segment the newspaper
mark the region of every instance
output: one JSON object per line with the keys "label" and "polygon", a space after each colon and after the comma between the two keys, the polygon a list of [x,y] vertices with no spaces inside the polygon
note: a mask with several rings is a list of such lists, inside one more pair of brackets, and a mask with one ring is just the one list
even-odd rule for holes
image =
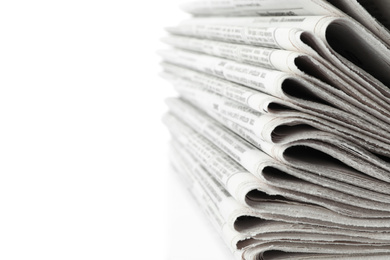
{"label": "newspaper", "polygon": [[389,49],[369,31],[351,19],[344,17],[314,16],[295,16],[293,17],[265,17],[195,18],[184,21],[179,26],[167,28],[168,31],[174,34],[236,43],[302,52],[317,58],[321,57],[329,62],[343,73],[365,87],[374,88],[388,97],[390,92],[386,86],[390,81],[389,76],[386,72],[389,68]]}
{"label": "newspaper", "polygon": [[197,15],[244,15],[248,16],[252,15],[271,16],[286,16],[309,15],[330,15],[341,16],[342,12],[338,9],[322,0],[297,0],[293,1],[285,0],[274,1],[270,0],[232,0],[228,1],[208,0],[204,1],[190,1],[182,5],[182,9],[192,14]]}
{"label": "newspaper", "polygon": [[245,1],[237,0],[223,1],[209,0],[207,1],[194,1],[183,4],[182,7],[186,12],[196,15],[208,16],[211,15],[215,16],[220,15],[240,16],[238,15],[253,16],[257,15],[266,16],[297,16],[320,15],[345,16],[345,13],[351,16],[367,28],[387,44],[390,45],[390,35],[388,30],[390,27],[390,22],[389,18],[390,12],[390,5],[389,1],[377,0],[306,0],[292,1],[286,0],[282,1],[264,0],[249,0]]}
{"label": "newspaper", "polygon": [[[172,161],[177,168],[192,175],[193,186],[192,191],[200,204],[205,208],[215,224],[220,230],[225,240],[234,252],[239,255],[245,253],[252,252],[253,248],[258,248],[267,244],[284,241],[284,247],[293,248],[302,241],[309,240],[312,245],[305,243],[305,252],[330,253],[342,254],[352,250],[355,254],[368,252],[372,253],[372,246],[378,244],[378,252],[388,252],[389,233],[375,233],[364,225],[360,230],[343,225],[336,225],[340,222],[353,223],[353,219],[346,218],[341,215],[337,216],[320,208],[311,206],[307,204],[300,204],[285,200],[281,197],[258,195],[246,195],[252,200],[256,198],[259,208],[251,204],[251,208],[240,205],[236,202],[217,180],[216,176],[206,170],[205,166],[209,169],[207,162],[202,160],[203,164],[196,162],[195,151],[192,157],[189,152],[183,149],[183,136],[175,132],[178,144],[174,145],[176,152],[172,157]],[[333,219],[336,223],[323,225],[322,219]],[[327,246],[323,248],[321,244],[326,241]],[[217,159],[209,164],[218,163]],[[333,244],[333,250],[328,247]],[[199,141],[196,145],[203,145]],[[173,122],[172,118],[166,120]],[[258,228],[259,223],[263,229]],[[193,151],[197,150],[188,146]],[[254,237],[248,240],[248,236]],[[354,245],[350,246],[352,240]],[[260,253],[256,249],[256,254]]]}
{"label": "newspaper", "polygon": [[[321,226],[315,226],[308,224],[301,224],[257,218],[257,222],[247,216],[251,214],[251,209],[237,203],[230,195],[196,159],[187,152],[180,148],[179,144],[172,142],[172,155],[171,160],[174,166],[180,173],[185,174],[190,184],[190,190],[203,209],[210,218],[221,234],[231,249],[239,258],[245,251],[248,248],[260,245],[270,241],[299,241],[324,242],[335,245],[349,242],[360,243],[360,247],[366,243],[375,244],[389,244],[390,233],[377,233]],[[337,252],[338,255],[344,252]]]}
{"label": "newspaper", "polygon": [[390,4],[388,1],[376,0],[326,0],[333,5],[346,13],[357,20],[382,40],[390,47],[390,32],[389,34],[390,22],[389,18],[390,12]]}
{"label": "newspaper", "polygon": [[[317,174],[345,182],[368,189],[382,192],[380,193],[389,194],[388,190],[389,186],[386,182],[379,182],[376,180],[367,176],[367,174],[362,174],[347,167],[332,159],[324,156],[322,164],[318,159],[309,163],[313,166],[308,165],[300,166],[300,168],[306,172],[299,176],[305,176],[308,170],[312,169],[313,173]],[[203,129],[204,126],[200,124],[198,119],[201,118],[203,122],[210,124],[214,126],[210,131],[214,131],[217,127],[223,132],[221,125],[206,116],[184,102],[179,100],[171,99],[167,101],[171,111],[175,113],[185,121],[197,127],[197,129]],[[256,157],[250,161],[250,159],[241,159],[243,166],[256,175],[258,171],[263,168],[256,166],[261,164]],[[263,140],[260,140],[264,152],[268,153],[269,156],[279,157],[274,153],[278,146],[273,145]],[[226,149],[228,144],[223,143],[220,148],[231,154],[234,153],[233,159],[240,156],[239,152],[236,152],[237,146],[235,146],[230,150]],[[269,167],[272,161],[275,165],[280,165],[278,169],[285,171],[288,167],[281,168],[287,164],[289,164],[289,162],[279,158],[279,161],[283,161],[283,164],[277,163],[272,160],[268,159],[266,163]],[[225,131],[224,135],[228,134],[237,142],[246,144],[242,139],[235,135]],[[258,157],[259,151],[253,145],[249,147],[247,144],[246,149],[252,150]],[[301,156],[302,161],[309,161],[313,158],[309,157]],[[213,140],[216,140],[217,134],[210,134]],[[373,167],[371,170],[376,167],[367,163],[367,167]],[[294,167],[296,168],[300,165],[294,163]],[[321,167],[326,165],[325,172]],[[352,194],[357,196],[360,191]],[[345,157],[350,156],[346,152]],[[320,167],[315,167],[318,163]],[[297,154],[294,158],[298,158]],[[343,171],[343,175],[339,174]],[[298,177],[302,179],[306,177]],[[274,149],[274,150],[268,148],[270,147]],[[240,136],[245,137],[245,135]]]}
{"label": "newspaper", "polygon": [[[284,101],[281,105],[293,108],[302,112],[315,118],[320,118],[330,123],[336,131],[342,131],[348,136],[357,138],[361,140],[368,140],[364,144],[367,149],[373,152],[388,156],[390,154],[389,133],[385,130],[368,123],[360,117],[352,115],[350,111],[346,112],[325,104],[311,101],[303,100],[307,94],[302,93],[301,97],[297,96],[296,98],[283,92],[283,85],[280,81],[276,82],[272,79],[283,77],[285,74],[275,71],[266,71],[267,75],[280,75],[268,78],[255,78],[257,83],[266,86],[260,90],[270,89],[264,93],[273,94]],[[189,70],[185,71],[182,68],[179,72],[174,72],[175,68],[171,66],[169,71],[177,75],[179,74],[203,85],[208,85],[211,89],[215,89],[219,85],[229,86],[226,82],[212,80],[208,77],[200,74],[195,74]],[[247,102],[252,103],[249,107],[256,107],[264,110],[265,105],[260,103],[267,98],[261,98],[258,92],[251,100]],[[243,98],[253,92],[248,89],[238,99]],[[382,127],[388,130],[388,124],[380,123]],[[265,71],[264,69],[253,67],[257,71]],[[314,85],[308,84],[308,88],[314,88]],[[341,102],[340,105],[345,104],[345,102]],[[231,79],[227,74],[226,78]],[[208,68],[203,71],[209,71]],[[192,88],[194,84],[190,83]],[[357,115],[360,112],[355,111]],[[220,75],[216,73],[212,75]],[[374,117],[368,116],[372,119]]]}
{"label": "newspaper", "polygon": [[[304,123],[321,130],[328,131],[339,135],[356,143],[361,143],[363,147],[372,152],[384,155],[388,154],[390,150],[390,145],[388,144],[388,139],[363,130],[360,126],[353,126],[352,124],[341,121],[334,123],[334,118],[327,116],[322,113],[313,112],[313,110],[307,109],[288,101],[265,94],[261,92],[238,85],[231,82],[216,78],[170,64],[162,64],[166,73],[161,75],[173,83],[177,91],[183,95],[190,96],[194,98],[199,95],[204,96],[206,100],[211,98],[210,92],[217,94],[246,106],[262,114],[272,114],[275,116],[263,115],[262,118],[269,118],[263,122],[269,122],[274,124],[273,129],[283,125],[296,125]],[[261,129],[255,131],[260,134],[263,139],[273,142],[274,137],[273,130],[268,131],[269,134],[263,134]],[[293,110],[296,110],[305,113],[297,113]]]}
{"label": "newspaper", "polygon": [[297,52],[254,46],[194,38],[178,36],[170,36],[163,39],[164,42],[173,46],[180,48],[203,53],[240,62],[275,70],[296,74],[313,83],[321,85],[318,80],[322,81],[346,93],[349,102],[385,121],[389,122],[390,98],[379,98],[381,95],[379,91],[371,86],[361,85],[351,79],[344,74],[341,74],[337,68],[321,57],[314,58],[309,55]]}
{"label": "newspaper", "polygon": [[[302,199],[307,200],[315,200],[320,199],[312,197],[322,195],[321,201],[316,201],[316,203],[333,209],[338,212],[350,215],[355,214],[360,214],[372,217],[383,217],[388,215],[384,208],[388,207],[388,201],[378,202],[373,202],[371,199],[367,201],[363,198],[356,200],[356,196],[351,196],[334,191],[326,189],[324,190],[322,186],[314,185],[293,177],[294,176],[301,176],[305,173],[294,173],[291,175],[282,172],[286,167],[280,166],[273,160],[259,150],[239,139],[234,135],[223,131],[218,124],[206,118],[202,118],[203,126],[198,123],[194,127],[203,133],[216,143],[222,150],[227,151],[231,154],[235,154],[233,158],[250,172],[270,184],[279,188],[279,192],[283,189],[293,189],[295,193],[286,195],[296,199],[303,193],[311,195]],[[184,121],[194,123],[194,116],[201,118],[201,114],[194,115],[191,119],[190,109],[181,106],[176,109],[171,105],[171,111],[176,114],[181,114],[180,118]],[[350,204],[354,206],[369,208],[370,210],[366,212],[362,210],[358,213],[355,211],[346,209],[347,207],[340,206],[335,203],[329,206],[326,202],[326,198],[346,204]],[[364,175],[362,179],[357,173],[354,179],[364,183]],[[277,170],[268,169],[269,172],[266,176],[263,169],[271,166]],[[323,166],[330,168],[331,162],[324,161]],[[340,174],[341,166],[334,166],[337,173]],[[312,167],[301,167],[307,169],[312,168],[318,174],[323,174]],[[290,168],[286,171],[294,172],[294,169]],[[217,136],[222,133],[224,138]],[[277,182],[277,184],[271,182],[273,181]],[[294,182],[294,188],[291,187]],[[217,138],[221,139],[216,142]],[[380,185],[380,182],[375,182]]]}
{"label": "newspaper", "polygon": [[202,209],[209,217],[237,259],[388,259],[390,254],[390,100],[390,66],[389,1],[338,0],[204,0],[188,2],[182,9],[196,16],[166,30],[170,35],[162,40],[172,48],[160,52],[163,70],[162,76],[172,83],[180,97],[166,100],[170,111],[163,119],[172,136],[170,156],[174,169],[186,179],[190,190]]}
{"label": "newspaper", "polygon": [[[240,165],[237,161],[233,160],[213,144],[198,133],[191,129],[174,116],[168,114],[165,118],[165,122],[179,144],[183,147],[190,150],[192,155],[197,158],[209,171],[220,184],[239,202],[252,208],[255,217],[258,216],[265,217],[269,214],[276,216],[272,219],[289,220],[297,217],[299,222],[317,224],[325,223],[329,226],[348,228],[352,228],[360,230],[372,230],[372,228],[387,228],[390,224],[390,218],[378,217],[375,210],[367,210],[361,207],[352,206],[345,203],[331,202],[319,197],[310,194],[304,190],[289,190],[273,186],[269,183],[257,173],[258,178],[254,175],[252,175]],[[288,210],[282,207],[280,196],[293,199],[285,200],[288,205]],[[307,202],[312,202],[321,203],[323,208]],[[347,216],[349,211],[359,215],[360,216]],[[269,200],[276,202],[274,203],[263,203]],[[245,152],[250,153],[255,154],[254,150]],[[373,218],[363,216],[366,213]],[[248,176],[244,179],[240,177],[244,175]],[[351,210],[356,208],[360,209],[356,211]],[[329,188],[327,192],[332,192]]]}
{"label": "newspaper", "polygon": [[[289,122],[294,121],[298,124],[298,127],[280,130],[276,128],[286,124],[285,117],[264,115],[243,106],[233,101],[228,101],[216,95],[210,94],[194,96],[190,96],[178,89],[179,93],[190,102],[195,104],[197,107],[202,109],[212,117],[234,131],[241,129],[246,130],[259,147],[263,147],[267,152],[277,157],[276,147],[291,146],[291,147],[282,149],[290,149],[293,146],[304,146],[307,140],[316,140],[324,146],[329,145],[339,147],[336,149],[345,149],[344,156],[353,153],[350,155],[356,158],[353,160],[359,161],[359,167],[363,167],[365,163],[374,165],[379,168],[383,168],[385,177],[390,168],[390,164],[374,155],[348,141],[333,134],[325,134],[323,131],[304,126],[304,123],[311,124],[310,119],[306,120],[302,120],[304,117],[302,113],[296,113],[292,112],[288,113]],[[353,163],[345,161],[345,158],[337,157],[336,158],[347,163],[352,167]],[[360,171],[375,170],[367,168],[359,168]],[[268,148],[267,143],[273,143],[272,150]],[[278,137],[274,138],[275,134]]]}
{"label": "newspaper", "polygon": [[[236,62],[229,60],[209,56],[180,50],[166,50],[159,52],[165,61],[203,72],[253,88],[263,92],[292,102],[310,111],[329,116],[329,120],[337,120],[358,126],[369,127],[368,131],[384,134],[386,138],[389,134],[388,123],[382,121],[365,111],[355,106],[350,102],[351,96],[341,92],[334,94],[334,88],[322,82],[316,82],[319,84],[314,84],[292,74],[277,71]],[[326,105],[331,103],[332,107]],[[339,108],[336,111],[333,107]],[[366,125],[368,121],[371,125]]]}
{"label": "newspaper", "polygon": [[[319,123],[315,124],[313,123],[316,119],[300,112],[288,111],[282,114],[272,115],[263,114],[252,109],[237,102],[228,100],[216,94],[204,91],[197,91],[196,86],[179,85],[175,85],[178,92],[189,101],[196,104],[200,108],[213,117],[218,120],[223,118],[236,124],[250,131],[262,140],[276,144],[285,144],[304,139],[310,139],[310,136],[325,136],[315,129],[311,128],[315,126],[321,130],[328,130],[325,132],[333,132],[342,137],[348,137],[329,128],[330,123],[323,120],[318,120]],[[352,145],[347,148],[353,150],[357,153],[363,155],[373,163],[379,165],[389,171],[389,164],[385,161],[377,159],[375,155],[362,151],[358,148],[352,149]],[[280,129],[282,125],[287,125],[291,126],[291,121],[295,121],[298,126]],[[303,125],[305,124],[312,127],[307,127]],[[337,124],[334,128],[337,129]],[[342,140],[345,146],[344,140]]]}

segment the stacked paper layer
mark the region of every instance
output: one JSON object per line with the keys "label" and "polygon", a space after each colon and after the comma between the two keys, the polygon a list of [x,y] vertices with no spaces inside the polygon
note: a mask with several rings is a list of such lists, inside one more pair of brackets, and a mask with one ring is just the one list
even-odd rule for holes
{"label": "stacked paper layer", "polygon": [[200,206],[209,217],[237,259],[390,259],[390,88],[390,35],[386,26],[390,8],[384,1],[262,0],[233,0],[227,1],[207,0],[188,3],[183,8],[195,17],[167,29],[170,35],[163,39],[171,48],[160,52],[164,77],[173,84],[180,97],[166,100],[170,111],[163,119],[172,135],[170,159],[175,170],[184,176]]}

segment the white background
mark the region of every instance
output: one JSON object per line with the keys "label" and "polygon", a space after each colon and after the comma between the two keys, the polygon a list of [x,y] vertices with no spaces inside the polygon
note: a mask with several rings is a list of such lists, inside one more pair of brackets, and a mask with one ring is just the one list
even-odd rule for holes
{"label": "white background", "polygon": [[170,85],[159,78],[159,58],[156,54],[157,49],[166,48],[158,41],[164,34],[163,27],[176,24],[187,16],[178,9],[180,0],[126,1],[114,0],[20,1],[0,1],[0,259],[170,259],[230,259],[230,253],[177,179],[169,171],[167,156],[168,133],[161,123],[161,117],[166,110],[163,99],[174,94]]}

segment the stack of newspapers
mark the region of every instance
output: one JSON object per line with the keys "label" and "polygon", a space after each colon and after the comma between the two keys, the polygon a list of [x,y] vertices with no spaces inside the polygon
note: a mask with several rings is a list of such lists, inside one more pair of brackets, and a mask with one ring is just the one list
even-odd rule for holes
{"label": "stack of newspapers", "polygon": [[170,158],[174,169],[183,176],[200,206],[214,224],[237,259],[390,259],[390,32],[390,0],[205,0],[190,2],[182,7],[193,17],[167,29],[170,34],[163,40],[171,47],[160,52],[162,59],[163,77],[172,83],[180,97],[166,100],[170,110],[163,120],[172,135]]}

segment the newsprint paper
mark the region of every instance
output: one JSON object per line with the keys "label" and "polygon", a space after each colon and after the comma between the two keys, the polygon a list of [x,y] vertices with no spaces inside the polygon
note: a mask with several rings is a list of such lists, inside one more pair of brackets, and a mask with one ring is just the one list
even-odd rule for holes
{"label": "newsprint paper", "polygon": [[169,157],[174,171],[183,177],[191,193],[237,259],[270,260],[295,259],[390,259],[390,1],[370,0],[194,0],[181,5],[183,10],[192,14],[191,18],[166,28],[167,34],[162,40],[169,48],[160,51],[162,72],[161,76],[172,84],[179,96],[165,100],[169,111],[162,119],[172,136]]}

